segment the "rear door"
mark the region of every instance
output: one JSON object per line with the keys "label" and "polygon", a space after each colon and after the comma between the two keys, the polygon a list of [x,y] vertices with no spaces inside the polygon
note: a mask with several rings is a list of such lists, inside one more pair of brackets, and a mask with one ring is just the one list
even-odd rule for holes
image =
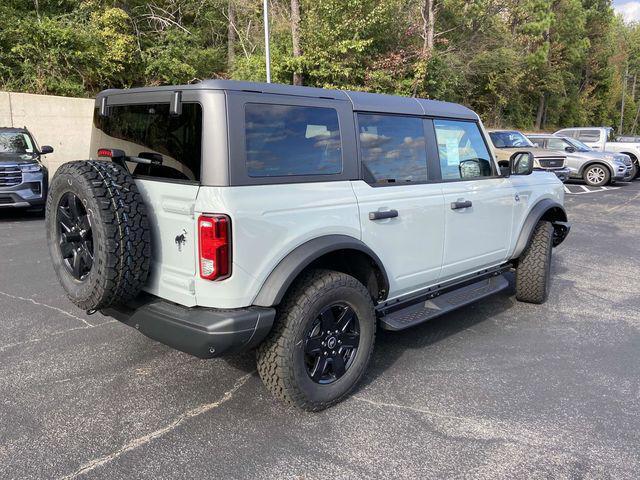
{"label": "rear door", "polygon": [[428,183],[427,151],[424,119],[418,117],[359,113],[357,117],[360,155],[364,180],[352,182],[357,197],[363,241],[379,256],[386,268],[390,283],[390,298],[406,294],[436,283],[440,276],[443,247],[443,228],[444,219],[442,189],[439,183]]}
{"label": "rear door", "polygon": [[514,210],[514,204],[517,200],[516,190],[509,179],[498,176],[497,171],[477,122],[469,121],[435,119],[434,124],[438,146],[444,199],[445,233],[441,281],[448,280],[500,264],[506,260],[509,251]]}
{"label": "rear door", "polygon": [[201,171],[202,143],[202,106],[185,96],[181,114],[176,116],[169,113],[169,96],[151,99],[148,103],[128,103],[137,99],[133,96],[115,95],[109,98],[109,116],[105,118],[96,115],[94,135],[92,149],[95,155],[98,148],[122,149],[127,156],[144,156],[151,153],[162,158],[162,165],[152,166],[133,163],[127,164],[146,203],[151,230],[152,262],[150,277],[144,290],[174,302],[189,306],[195,305],[196,243],[196,231],[194,215],[194,205],[198,194]]}

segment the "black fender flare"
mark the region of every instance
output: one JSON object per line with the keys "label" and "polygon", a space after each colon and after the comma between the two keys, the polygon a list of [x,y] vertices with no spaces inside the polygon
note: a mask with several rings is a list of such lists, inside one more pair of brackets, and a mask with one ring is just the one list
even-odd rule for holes
{"label": "black fender flare", "polygon": [[[541,219],[548,220],[555,224],[563,224],[564,236],[568,233],[569,228],[567,215],[563,206],[557,202],[550,199],[544,199],[535,204],[530,211],[524,222],[521,230],[513,253],[511,259],[517,259],[529,244],[532,238],[536,226]],[[559,244],[564,238],[554,245]]]}
{"label": "black fender flare", "polygon": [[371,258],[381,272],[385,284],[384,289],[388,292],[389,285],[388,276],[381,260],[368,246],[358,239],[345,235],[326,235],[308,241],[297,247],[284,257],[269,275],[261,287],[252,305],[269,307],[279,304],[296,277],[308,266],[314,261],[326,254],[342,250],[353,250],[364,253]]}

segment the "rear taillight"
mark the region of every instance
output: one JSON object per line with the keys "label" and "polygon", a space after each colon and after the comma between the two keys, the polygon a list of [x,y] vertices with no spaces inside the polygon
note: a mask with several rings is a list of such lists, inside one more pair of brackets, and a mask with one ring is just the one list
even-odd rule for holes
{"label": "rear taillight", "polygon": [[229,217],[225,215],[213,215],[203,215],[199,217],[198,222],[199,255],[200,273],[201,278],[209,280],[221,280],[229,277],[231,273],[231,225]]}

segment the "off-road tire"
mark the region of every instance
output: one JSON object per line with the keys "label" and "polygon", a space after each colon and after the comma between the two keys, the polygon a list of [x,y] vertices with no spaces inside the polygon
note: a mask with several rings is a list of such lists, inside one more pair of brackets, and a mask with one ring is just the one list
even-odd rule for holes
{"label": "off-road tire", "polygon": [[531,241],[519,259],[516,271],[516,297],[519,301],[536,304],[543,304],[547,299],[549,294],[553,232],[553,225],[547,221],[540,221],[535,228]]}
{"label": "off-road tire", "polygon": [[[583,180],[587,185],[597,187],[601,186],[605,186],[609,184],[611,179],[611,173],[608,168],[604,165],[600,164],[594,164],[589,166],[584,170],[583,175]],[[604,172],[604,178],[600,181],[596,182],[589,180],[589,172],[597,168],[600,169]]]}
{"label": "off-road tire", "polygon": [[[119,303],[123,303],[137,296],[147,279],[149,273],[151,252],[149,224],[146,207],[131,175],[119,165],[106,161],[76,161],[63,164],[57,171],[51,183],[46,205],[46,227],[48,244],[53,265],[59,280],[70,300],[83,310],[99,310]],[[93,238],[93,263],[86,277],[81,280],[76,279],[63,263],[62,253],[59,246],[58,221],[60,199],[67,193],[72,193],[80,200],[86,211]]]}
{"label": "off-road tire", "polygon": [[[326,270],[312,270],[299,279],[278,308],[276,319],[272,332],[258,348],[257,353],[258,372],[268,390],[276,397],[289,404],[308,411],[319,411],[327,408],[342,400],[357,384],[366,370],[373,348],[375,337],[375,317],[374,308],[369,292],[359,281],[347,274]],[[310,322],[314,321],[322,308],[336,301],[346,302],[357,314],[360,326],[360,343],[353,363],[343,376],[327,386],[313,382],[308,374],[303,361],[304,336]]]}

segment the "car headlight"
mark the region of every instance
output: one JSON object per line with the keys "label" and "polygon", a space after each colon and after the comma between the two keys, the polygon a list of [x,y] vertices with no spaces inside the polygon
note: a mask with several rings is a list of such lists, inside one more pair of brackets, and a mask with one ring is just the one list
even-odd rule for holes
{"label": "car headlight", "polygon": [[23,173],[27,173],[38,172],[42,169],[42,166],[38,163],[29,163],[27,164],[22,164],[21,163],[20,168]]}

